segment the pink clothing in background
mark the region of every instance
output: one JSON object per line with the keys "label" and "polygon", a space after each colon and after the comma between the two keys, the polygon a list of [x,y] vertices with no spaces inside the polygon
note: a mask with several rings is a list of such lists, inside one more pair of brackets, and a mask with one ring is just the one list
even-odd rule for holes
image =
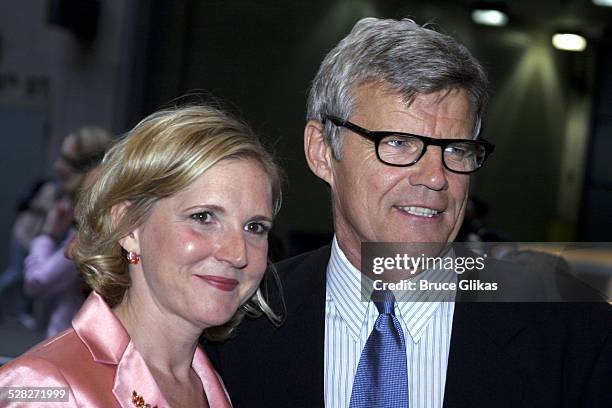
{"label": "pink clothing in background", "polygon": [[[161,393],[144,360],[132,343],[126,330],[99,294],[92,292],[72,323],[73,328],[41,343],[17,359],[0,368],[0,387],[67,387],[69,392],[69,402],[60,402],[36,403],[36,407],[99,407],[110,408],[114,407],[133,408],[132,395],[134,391],[142,397],[146,403],[159,408],[170,408],[167,402]],[[220,379],[203,350],[197,347],[192,366],[202,382],[210,407],[232,407],[226,392]],[[32,403],[13,402],[3,406],[8,401],[0,401],[0,407],[8,407],[12,408],[32,406]],[[151,335],[163,335],[163,333],[151,333]]]}
{"label": "pink clothing in background", "polygon": [[77,269],[72,261],[66,258],[64,251],[65,247],[75,235],[75,231],[71,228],[66,239],[59,245],[50,237],[46,235],[41,235],[32,240],[29,253],[25,260],[24,277],[24,292],[35,301],[43,303],[45,308],[50,310],[49,319],[46,330],[46,335],[50,337],[70,327],[71,321],[79,309],[83,301]]}

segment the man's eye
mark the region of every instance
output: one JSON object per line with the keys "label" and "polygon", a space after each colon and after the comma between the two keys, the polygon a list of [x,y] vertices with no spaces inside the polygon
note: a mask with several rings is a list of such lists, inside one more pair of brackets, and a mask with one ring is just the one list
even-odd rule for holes
{"label": "man's eye", "polygon": [[250,222],[252,223],[248,223],[245,227],[245,230],[253,234],[260,235],[262,235],[267,234],[271,227],[267,225],[259,222]]}
{"label": "man's eye", "polygon": [[207,224],[212,222],[213,220],[213,214],[207,211],[203,211],[205,212],[199,212],[191,215],[191,218],[196,221],[202,224]]}
{"label": "man's eye", "polygon": [[382,140],[382,143],[390,147],[395,148],[399,148],[403,150],[409,150],[411,151],[419,149],[419,145],[420,141],[417,139],[409,137],[405,137],[397,135],[398,136],[390,136]]}
{"label": "man's eye", "polygon": [[448,146],[446,149],[446,154],[450,155],[455,158],[464,158],[468,156],[472,153],[472,150],[466,147],[465,147],[458,145],[454,145],[452,146]]}
{"label": "man's eye", "polygon": [[399,138],[391,138],[387,140],[386,139],[386,144],[392,147],[402,147],[406,146],[407,142],[405,139]]}

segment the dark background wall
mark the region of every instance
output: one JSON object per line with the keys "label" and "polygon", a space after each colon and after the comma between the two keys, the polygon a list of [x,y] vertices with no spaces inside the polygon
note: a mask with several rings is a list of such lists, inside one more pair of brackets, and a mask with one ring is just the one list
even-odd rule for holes
{"label": "dark background wall", "polygon": [[[569,15],[576,19],[590,9],[603,12],[587,2],[578,7],[570,1],[554,2],[519,8],[510,14],[513,23],[504,29],[474,25],[470,18],[470,7],[463,1],[389,2],[360,0],[356,1],[311,1],[307,2],[249,1],[186,1],[179,6],[157,1],[152,11],[155,16],[149,60],[155,67],[149,73],[148,83],[157,85],[147,96],[145,106],[149,111],[180,94],[194,90],[205,90],[225,100],[238,109],[275,148],[287,171],[289,180],[284,209],[280,217],[281,225],[292,231],[321,232],[331,229],[327,190],[307,169],[301,150],[307,87],[325,53],[363,16],[410,17],[421,23],[431,22],[440,30],[455,37],[468,46],[487,69],[491,78],[492,100],[482,134],[499,146],[485,170],[473,177],[473,192],[489,206],[488,225],[507,232],[515,240],[534,241],[579,239],[590,239],[588,230],[580,229],[580,208],[589,134],[598,42],[592,42],[584,53],[569,53],[553,49],[550,39],[554,30],[561,26],[581,24],[567,20]],[[608,21],[589,22],[592,37],[598,37]]]}
{"label": "dark background wall", "polygon": [[612,177],[612,30],[608,30],[605,36],[607,40],[601,43],[598,55],[598,61],[591,119],[591,129],[588,155],[589,159],[586,166],[586,174],[582,198],[582,205],[580,213],[583,217],[580,226],[580,236],[592,241],[608,241],[612,235]]}

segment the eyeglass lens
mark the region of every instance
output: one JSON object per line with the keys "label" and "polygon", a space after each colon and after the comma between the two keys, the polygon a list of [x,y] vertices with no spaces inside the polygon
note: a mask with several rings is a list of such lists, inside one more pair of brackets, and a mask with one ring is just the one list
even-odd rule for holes
{"label": "eyeglass lens", "polygon": [[[390,135],[382,139],[378,145],[378,154],[380,159],[387,163],[397,165],[407,165],[412,164],[419,160],[425,147],[424,141],[418,138],[405,135]],[[461,172],[467,172],[476,170],[483,163],[486,153],[484,146],[459,141],[450,143],[444,148],[443,157],[444,163],[449,169]]]}

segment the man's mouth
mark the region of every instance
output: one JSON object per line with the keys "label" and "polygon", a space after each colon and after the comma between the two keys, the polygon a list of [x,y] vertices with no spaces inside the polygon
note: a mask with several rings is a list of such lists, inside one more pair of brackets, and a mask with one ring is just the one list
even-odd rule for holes
{"label": "man's mouth", "polygon": [[400,210],[407,213],[412,215],[424,217],[431,218],[439,214],[444,213],[441,211],[425,207],[413,206],[395,206]]}

